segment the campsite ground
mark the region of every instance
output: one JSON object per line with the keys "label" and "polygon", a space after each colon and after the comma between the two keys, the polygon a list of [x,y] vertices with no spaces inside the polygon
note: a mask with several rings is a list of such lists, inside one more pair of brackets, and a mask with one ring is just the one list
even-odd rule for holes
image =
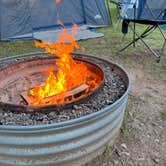
{"label": "campsite ground", "polygon": [[[147,50],[143,47],[141,43],[138,43],[137,48],[132,48],[120,54],[116,55],[115,53],[117,49],[118,45],[119,39],[117,32],[109,34],[111,30],[107,29],[107,33],[106,33],[105,40],[98,39],[91,41],[91,46],[86,43],[84,44],[88,46],[87,50],[89,50],[96,55],[104,57],[114,61],[120,64],[125,67],[129,74],[131,79],[131,84],[132,84],[129,97],[128,105],[126,110],[126,114],[120,136],[117,141],[115,145],[111,148],[106,146],[105,150],[102,156],[99,157],[95,160],[86,166],[115,166],[113,165],[122,166],[151,166],[155,165],[162,166],[166,165],[166,56],[162,57],[161,63],[156,63],[153,58]],[[155,36],[151,36],[149,42],[154,48],[158,49],[161,44],[161,39],[158,34]],[[155,43],[153,40],[155,37]],[[102,32],[106,32],[105,30]]]}
{"label": "campsite ground", "polygon": [[[142,43],[138,43],[136,48],[131,47],[127,50],[120,54],[116,55],[116,51],[119,45],[120,35],[121,37],[119,26],[118,29],[112,28],[102,29],[99,31],[104,33],[106,37],[93,40],[84,41],[80,44],[86,48],[86,52],[94,54],[98,56],[106,58],[122,65],[128,72],[130,76],[132,85],[131,88],[125,118],[121,132],[119,137],[116,143],[113,147],[108,147],[106,146],[102,156],[98,157],[92,162],[86,165],[89,166],[115,166],[113,165],[122,166],[166,166],[166,55],[163,56],[160,63],[156,63],[153,57],[145,48]],[[158,31],[155,34],[150,36],[150,38],[146,41],[156,50],[162,47],[161,46],[163,41]],[[140,31],[145,27],[139,26],[138,29]],[[131,39],[132,36],[130,32],[128,39]],[[164,53],[166,54],[166,48]]]}
{"label": "campsite ground", "polygon": [[[79,42],[80,45],[85,48],[84,53],[90,53],[100,57],[106,58],[122,65],[128,72],[130,76],[132,86],[130,92],[129,98],[124,121],[120,135],[113,147],[105,146],[105,150],[101,156],[97,157],[94,161],[87,164],[87,166],[140,166],[151,166],[155,165],[162,166],[166,165],[166,55],[162,57],[161,62],[157,64],[154,59],[141,43],[138,43],[136,48],[131,47],[117,56],[116,53],[121,35],[120,30],[120,24],[116,28],[114,23],[114,27],[104,28],[97,30],[105,34],[104,38],[91,39]],[[40,49],[34,47],[33,41],[20,41],[11,43],[0,42],[0,57],[36,51],[40,51]],[[151,35],[148,41],[153,48],[158,49],[161,45],[162,40],[157,31],[155,35]],[[138,30],[140,31],[144,28],[139,25]],[[131,39],[132,36],[130,32],[127,39]]]}

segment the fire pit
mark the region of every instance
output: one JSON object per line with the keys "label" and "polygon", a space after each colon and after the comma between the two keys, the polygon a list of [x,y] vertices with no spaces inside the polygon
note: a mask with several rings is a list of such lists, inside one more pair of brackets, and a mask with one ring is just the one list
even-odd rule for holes
{"label": "fire pit", "polygon": [[[88,89],[89,85],[83,84],[71,89],[67,92],[65,101],[57,103],[41,105],[31,105],[26,93],[31,88],[43,82],[45,76],[40,74],[46,66],[52,66],[57,59],[54,55],[42,53],[37,53],[35,54],[21,55],[0,60],[0,72],[1,76],[0,81],[0,124],[1,122],[0,129],[0,165],[40,165],[54,165],[61,166],[59,165],[75,166],[82,165],[91,160],[95,157],[103,152],[104,146],[106,144],[112,144],[117,137],[121,126],[126,105],[129,87],[129,79],[125,71],[119,66],[109,61],[88,55],[72,53],[72,57],[79,63],[84,63],[96,79],[97,86],[96,86],[90,90]],[[54,72],[56,73],[56,67]]]}
{"label": "fire pit", "polygon": [[[34,101],[33,97],[29,97],[27,93],[29,89],[30,89],[36,85],[40,84],[45,81],[46,74],[43,74],[43,70],[49,68],[53,68],[53,73],[57,73],[57,67],[55,63],[58,58],[54,56],[48,56],[25,60],[22,62],[15,63],[7,66],[1,69],[0,72],[1,77],[0,80],[0,106],[4,108],[6,107],[13,111],[17,111],[32,112],[38,111],[43,112],[41,111],[47,112],[55,110],[69,107],[74,104],[79,103],[86,98],[86,100],[98,91],[102,86],[104,82],[104,75],[102,71],[99,66],[95,65],[95,60],[93,63],[83,59],[83,57],[79,56],[75,56],[75,61],[78,63],[84,63],[88,70],[89,77],[88,78],[87,84],[84,83],[69,90],[69,91],[48,97],[44,98],[45,103],[40,105],[31,105]],[[95,82],[95,84],[89,84]],[[56,99],[56,105],[54,102]],[[63,100],[60,98],[63,97]],[[79,75],[79,70],[78,73]]]}

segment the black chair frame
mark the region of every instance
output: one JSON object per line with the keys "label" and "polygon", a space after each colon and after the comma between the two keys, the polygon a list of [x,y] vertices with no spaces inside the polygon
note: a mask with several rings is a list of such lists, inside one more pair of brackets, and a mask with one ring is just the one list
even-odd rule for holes
{"label": "black chair frame", "polygon": [[[164,51],[166,44],[166,37],[162,30],[161,31],[160,25],[165,24],[166,24],[166,20],[162,21],[156,19],[152,20],[137,20],[136,17],[136,3],[134,3],[133,6],[133,19],[126,19],[124,18],[122,22],[122,33],[124,34],[121,41],[120,48],[119,47],[118,52],[122,52],[123,51],[132,45],[135,47],[135,44],[139,39],[152,54],[156,59],[157,62],[159,62],[162,54],[163,55],[164,55]],[[144,38],[148,36],[150,34],[156,29],[160,29],[159,30],[164,40],[163,47],[162,45],[161,51],[160,53],[156,51],[155,51],[145,42]],[[128,31],[128,27],[132,30],[133,34],[133,40],[126,45],[127,46],[122,46],[123,43],[126,35]],[[148,27],[140,34],[139,35],[136,31],[136,25],[137,23],[140,24],[148,25]],[[162,15],[166,16],[166,9],[162,11],[157,17],[158,18]],[[111,0],[110,1],[110,2],[116,4],[120,9],[120,3],[117,3]],[[129,22],[133,22],[133,26],[129,24],[131,23]],[[150,9],[149,10],[152,12]]]}
{"label": "black chair frame", "polygon": [[[118,52],[122,52],[123,51],[132,45],[135,47],[135,44],[139,39],[152,54],[156,59],[157,62],[160,62],[161,55],[164,55],[164,52],[166,44],[166,37],[162,31],[160,27],[160,24],[156,23],[152,25],[150,25],[140,34],[139,35],[136,31],[135,25],[134,27],[128,23],[130,23],[130,21],[126,20],[125,19],[123,24],[127,24],[129,26],[133,33],[133,40],[127,44],[127,45],[122,48],[119,49]],[[155,30],[158,29],[159,29],[164,40],[164,41],[163,45],[161,49],[161,52],[159,53],[155,51],[145,42],[144,38],[148,36],[150,34]],[[124,39],[126,35],[126,34],[125,32],[122,38],[121,43],[125,42],[124,41]],[[138,22],[134,22],[134,24],[136,23]],[[121,47],[122,43],[120,46]]]}

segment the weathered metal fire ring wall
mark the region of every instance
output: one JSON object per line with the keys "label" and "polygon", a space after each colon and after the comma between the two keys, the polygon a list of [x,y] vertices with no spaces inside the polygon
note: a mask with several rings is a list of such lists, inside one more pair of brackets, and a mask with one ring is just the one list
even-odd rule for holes
{"label": "weathered metal fire ring wall", "polygon": [[[92,159],[103,152],[104,146],[106,144],[113,144],[118,135],[123,119],[125,109],[130,85],[128,76],[124,70],[119,66],[111,62],[109,62],[112,67],[122,76],[127,85],[127,89],[124,95],[114,103],[106,108],[99,111],[83,117],[76,119],[63,122],[46,125],[34,126],[0,126],[0,165],[23,166],[46,166],[50,165],[57,166],[75,166],[82,165],[88,161]],[[37,54],[31,54],[8,58],[0,60],[0,66],[5,62],[10,63],[15,60],[20,59],[27,57],[29,58],[33,57],[37,55],[42,56],[42,52]],[[89,56],[83,55],[86,60],[87,57],[93,60],[94,56]],[[94,57],[100,62],[105,60]],[[81,56],[81,54],[77,54],[77,56]]]}

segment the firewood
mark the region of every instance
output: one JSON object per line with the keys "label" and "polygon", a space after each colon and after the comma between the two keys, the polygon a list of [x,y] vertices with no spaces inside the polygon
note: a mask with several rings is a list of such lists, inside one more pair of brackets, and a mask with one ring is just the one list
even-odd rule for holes
{"label": "firewood", "polygon": [[[78,98],[86,92],[87,89],[88,91],[89,86],[86,84],[80,84],[80,85],[73,88],[68,91],[54,95],[44,98],[43,97],[43,102],[46,104],[53,103],[58,101],[62,101],[63,99],[64,103],[66,101],[70,101],[74,98]],[[26,102],[28,105],[32,105],[36,102],[35,101],[33,96],[28,96],[27,93],[22,93],[21,96]]]}

